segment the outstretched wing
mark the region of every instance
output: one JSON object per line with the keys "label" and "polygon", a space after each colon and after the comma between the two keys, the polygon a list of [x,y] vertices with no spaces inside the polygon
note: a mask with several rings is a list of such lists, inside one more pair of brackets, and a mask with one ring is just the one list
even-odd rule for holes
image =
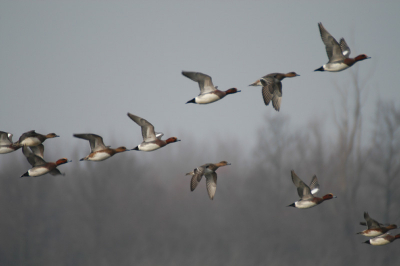
{"label": "outstretched wing", "polygon": [[315,196],[318,192],[320,187],[316,176],[315,174],[312,179],[309,187],[311,191],[311,194]]}
{"label": "outstretched wing", "polygon": [[340,47],[343,55],[347,58],[349,57],[351,51],[346,42],[343,37],[342,39],[341,37],[340,42]]}
{"label": "outstretched wing", "polygon": [[198,82],[200,90],[200,94],[208,93],[216,90],[216,89],[213,84],[212,81],[211,77],[205,74],[198,72],[196,72],[182,71],[182,74],[192,80]]}
{"label": "outstretched wing", "polygon": [[28,161],[31,165],[33,167],[40,166],[46,164],[46,162],[40,157],[32,153],[27,146],[23,146],[22,149],[23,153],[26,157]]}
{"label": "outstretched wing", "polygon": [[[128,117],[130,118],[141,127],[143,141],[148,142],[153,141],[157,139],[154,129],[154,126],[149,122],[143,118],[140,117],[132,114],[131,113],[127,113]],[[157,133],[158,136],[161,133]]]}
{"label": "outstretched wing", "polygon": [[95,152],[101,150],[107,149],[108,147],[104,145],[103,140],[104,139],[100,136],[95,134],[74,134],[73,137],[84,139],[89,141],[91,149],[91,152]]}
{"label": "outstretched wing", "polygon": [[205,175],[206,179],[206,185],[208,194],[211,200],[214,198],[217,186],[217,174],[214,172],[213,172],[209,174],[208,173]]}
{"label": "outstretched wing", "polygon": [[328,58],[329,58],[329,62],[334,62],[339,60],[343,60],[345,58],[343,54],[339,44],[333,36],[326,30],[322,24],[323,23],[318,23],[319,28],[321,37],[322,40],[325,45],[326,50]]}
{"label": "outstretched wing", "polygon": [[304,200],[308,199],[313,198],[309,187],[297,176],[293,170],[291,172],[293,182],[297,188],[297,191],[300,198]]}

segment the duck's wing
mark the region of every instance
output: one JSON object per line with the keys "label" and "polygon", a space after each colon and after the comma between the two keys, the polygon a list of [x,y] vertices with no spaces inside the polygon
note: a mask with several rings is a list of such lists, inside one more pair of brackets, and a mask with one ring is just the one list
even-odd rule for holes
{"label": "duck's wing", "polygon": [[192,175],[190,186],[190,190],[193,191],[194,191],[197,186],[199,183],[199,181],[198,181],[196,176],[194,175]]}
{"label": "duck's wing", "polygon": [[7,146],[12,144],[12,136],[14,135],[7,133],[9,132],[6,132],[0,131],[0,145],[7,145]]}
{"label": "duck's wing", "polygon": [[328,58],[329,58],[329,62],[333,62],[345,59],[339,44],[333,36],[323,27],[322,23],[317,24],[319,27],[321,38],[325,46]]}
{"label": "duck's wing", "polygon": [[[380,228],[381,227],[384,226],[388,226],[391,224],[385,224],[379,223]],[[365,226],[367,226],[367,223],[365,222],[360,222],[360,225]]]}
{"label": "duck's wing", "polygon": [[315,196],[318,192],[320,188],[317,177],[316,176],[315,174],[312,179],[309,187],[311,191],[311,194]]}
{"label": "duck's wing", "polygon": [[347,58],[349,58],[349,57],[351,51],[346,42],[343,37],[342,39],[341,37],[340,42],[340,47],[343,55]]}
{"label": "duck's wing", "polygon": [[304,200],[310,199],[313,198],[310,188],[297,176],[293,170],[291,172],[292,180],[296,187],[297,187],[297,191],[300,198]]}
{"label": "duck's wing", "polygon": [[274,91],[276,86],[275,81],[276,80],[272,77],[266,77],[268,76],[261,78],[260,81],[263,87],[262,88],[262,94],[265,105],[269,105],[270,101],[272,100]]}
{"label": "duck's wing", "polygon": [[201,179],[204,174],[206,168],[207,167],[203,165],[203,166],[198,167],[193,170],[193,172],[187,174],[193,174],[191,181],[191,191],[192,191],[196,188],[198,184],[201,180]]}
{"label": "duck's wing", "polygon": [[278,82],[275,87],[273,94],[272,100],[272,104],[275,110],[278,111],[280,110],[281,103],[282,97],[282,86],[281,82]]}
{"label": "duck's wing", "polygon": [[52,170],[48,173],[54,176],[57,175],[64,175],[62,176],[66,175],[62,173],[56,168]]}
{"label": "duck's wing", "polygon": [[161,139],[164,135],[164,134],[160,132],[157,132],[155,133],[156,137],[157,138],[161,140]]}
{"label": "duck's wing", "polygon": [[18,141],[19,142],[23,141],[25,138],[32,137],[36,136],[38,134],[34,131],[36,130],[33,130],[26,132],[21,135]]}
{"label": "duck's wing", "polygon": [[[146,120],[142,118],[137,116],[130,113],[127,113],[128,117],[130,118],[141,127],[143,141],[148,142],[153,141],[157,139],[154,129],[154,127],[151,123]],[[156,133],[159,134],[161,133]]]}
{"label": "duck's wing", "polygon": [[74,134],[73,137],[84,139],[89,141],[91,149],[91,152],[95,152],[101,150],[107,149],[107,145],[106,147],[103,142],[103,138],[101,136],[94,134]]}
{"label": "duck's wing", "polygon": [[22,148],[23,153],[32,167],[40,166],[46,164],[46,162],[40,157],[36,155],[32,152],[30,151],[28,147],[24,146]]}
{"label": "duck's wing", "polygon": [[366,212],[364,212],[364,218],[366,221],[368,228],[369,229],[376,229],[381,228],[380,224],[376,221],[374,219],[370,218],[369,214]]}
{"label": "duck's wing", "polygon": [[208,164],[204,164],[206,165],[203,165],[194,169],[194,177],[195,175],[199,183],[201,180],[201,179],[205,172],[206,167],[207,169]]}
{"label": "duck's wing", "polygon": [[216,191],[217,183],[217,174],[214,172],[210,173],[208,173],[205,175],[206,179],[206,185],[208,194],[211,200],[213,200]]}
{"label": "duck's wing", "polygon": [[198,72],[194,72],[182,71],[182,74],[188,78],[194,81],[198,82],[200,90],[200,94],[203,94],[211,92],[216,90],[216,89],[213,84],[212,81],[211,77],[205,74]]}
{"label": "duck's wing", "polygon": [[272,99],[272,104],[275,110],[279,111],[280,109],[281,102],[282,96],[282,83],[278,80],[272,76],[266,76],[261,79],[260,80],[262,84],[263,88],[262,89],[262,94],[265,105],[269,105],[269,104]]}
{"label": "duck's wing", "polygon": [[42,144],[39,145],[30,147],[30,148],[35,155],[41,157],[43,160],[44,158],[44,145]]}

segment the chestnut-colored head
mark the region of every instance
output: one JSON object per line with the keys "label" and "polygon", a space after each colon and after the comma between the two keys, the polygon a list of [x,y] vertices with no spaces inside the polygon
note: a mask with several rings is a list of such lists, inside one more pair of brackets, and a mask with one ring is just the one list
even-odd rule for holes
{"label": "chestnut-colored head", "polygon": [[323,200],[328,200],[334,198],[338,198],[331,193],[328,194],[327,194],[321,198],[325,199]]}
{"label": "chestnut-colored head", "polygon": [[239,90],[238,90],[235,88],[230,88],[232,89],[228,89],[226,92],[225,90],[226,94],[231,94],[236,93],[241,91]]}
{"label": "chestnut-colored head", "polygon": [[69,162],[67,158],[62,158],[56,161],[56,165],[60,165],[63,164],[70,162],[70,160]]}
{"label": "chestnut-colored head", "polygon": [[117,148],[114,150],[117,152],[123,152],[128,150],[126,147],[122,146]]}
{"label": "chestnut-colored head", "polygon": [[301,76],[294,72],[290,72],[288,73],[284,76],[288,77],[292,77]]}
{"label": "chestnut-colored head", "polygon": [[51,138],[60,137],[54,133],[50,133],[46,135],[46,138]]}
{"label": "chestnut-colored head", "polygon": [[216,164],[218,167],[229,165],[231,165],[231,164],[225,161],[222,161]]}
{"label": "chestnut-colored head", "polygon": [[359,54],[356,58],[355,56],[355,61],[361,61],[366,59],[370,59],[371,57],[366,56],[368,55],[362,54],[360,56]]}
{"label": "chestnut-colored head", "polygon": [[180,141],[181,140],[179,140],[175,137],[171,137],[167,139],[166,138],[166,142],[167,144]]}

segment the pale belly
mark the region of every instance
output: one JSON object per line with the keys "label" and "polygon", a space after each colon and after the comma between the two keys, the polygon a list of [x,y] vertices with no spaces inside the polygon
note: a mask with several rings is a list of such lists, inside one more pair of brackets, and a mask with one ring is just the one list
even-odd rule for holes
{"label": "pale belly", "polygon": [[327,71],[334,72],[338,72],[343,70],[349,68],[349,66],[343,63],[331,63],[324,65],[324,69]]}
{"label": "pale belly", "polygon": [[36,146],[42,143],[41,142],[38,138],[27,138],[20,143],[20,144],[24,146]]}
{"label": "pale belly", "polygon": [[0,147],[0,154],[4,154],[9,153],[14,151],[14,149],[9,147]]}
{"label": "pale belly", "polygon": [[102,161],[111,157],[109,153],[105,152],[96,152],[98,153],[94,153],[93,156],[89,156],[88,160],[93,161]]}
{"label": "pale belly", "polygon": [[381,232],[374,230],[373,231],[369,230],[368,231],[368,232],[362,234],[362,235],[370,237],[375,237],[383,234],[381,233],[383,232]]}
{"label": "pale belly", "polygon": [[160,148],[160,146],[154,143],[144,143],[143,145],[143,143],[138,146],[138,147],[140,151],[152,151]]}
{"label": "pale belly", "polygon": [[385,245],[390,243],[391,242],[383,238],[377,237],[379,238],[374,238],[370,240],[370,244],[373,245]]}
{"label": "pale belly", "polygon": [[296,204],[295,205],[296,207],[301,209],[306,208],[310,208],[315,206],[318,205],[313,202],[309,201],[298,201],[294,203]]}
{"label": "pale belly", "polygon": [[43,175],[48,173],[49,171],[49,169],[44,167],[35,167],[33,168],[29,170],[28,169],[29,176],[34,177]]}
{"label": "pale belly", "polygon": [[214,102],[220,99],[216,94],[212,93],[210,93],[206,94],[200,95],[195,98],[196,103],[201,104],[207,104],[213,102]]}

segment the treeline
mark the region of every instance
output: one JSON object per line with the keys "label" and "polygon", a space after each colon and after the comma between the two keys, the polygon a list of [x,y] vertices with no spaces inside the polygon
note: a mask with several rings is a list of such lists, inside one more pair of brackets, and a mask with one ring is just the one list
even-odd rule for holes
{"label": "treeline", "polygon": [[[119,154],[104,162],[74,162],[60,167],[65,176],[46,176],[34,178],[18,178],[29,166],[22,154],[1,155],[0,196],[0,265],[245,265],[399,265],[400,257],[396,255],[400,242],[380,247],[361,244],[369,238],[355,234],[365,229],[358,224],[363,220],[363,212],[367,210],[372,217],[382,223],[394,223],[400,226],[400,195],[397,191],[400,186],[400,108],[392,102],[378,101],[374,129],[363,144],[362,105],[356,101],[345,104],[351,108],[336,110],[336,132],[326,132],[324,121],[313,120],[294,131],[289,118],[279,114],[267,115],[257,134],[252,132],[258,143],[250,157],[240,153],[240,142],[232,146],[232,139],[221,140],[218,147],[208,149],[199,144],[165,148],[150,155],[137,153]],[[320,194],[334,193],[338,198],[304,211],[286,206],[299,199],[290,177],[292,168],[308,184],[315,173],[321,185]],[[189,189],[190,178],[184,174],[208,160],[228,160],[232,165],[218,169],[218,186],[214,201],[208,199],[204,179],[193,193]],[[347,93],[364,93],[353,85]]]}

